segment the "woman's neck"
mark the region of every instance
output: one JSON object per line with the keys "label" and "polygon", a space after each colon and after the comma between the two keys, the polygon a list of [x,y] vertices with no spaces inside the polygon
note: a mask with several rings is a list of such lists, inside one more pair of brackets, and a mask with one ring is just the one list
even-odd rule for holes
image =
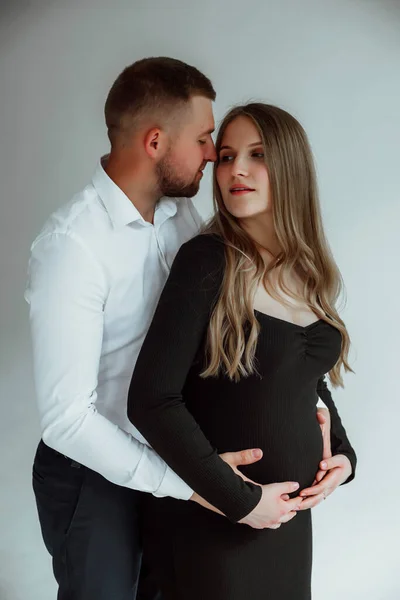
{"label": "woman's neck", "polygon": [[264,214],[242,219],[240,219],[240,224],[243,229],[254,241],[260,248],[266,251],[274,258],[280,253],[281,249],[274,228],[272,218],[272,213],[264,213]]}

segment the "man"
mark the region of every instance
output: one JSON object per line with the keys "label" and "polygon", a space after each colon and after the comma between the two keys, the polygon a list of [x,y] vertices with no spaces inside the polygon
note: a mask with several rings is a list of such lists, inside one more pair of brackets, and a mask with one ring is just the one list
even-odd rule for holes
{"label": "man", "polygon": [[[115,81],[106,100],[105,115],[111,147],[110,155],[99,163],[91,183],[67,205],[53,214],[32,246],[26,298],[30,305],[35,379],[43,435],[33,465],[33,483],[43,537],[53,560],[53,570],[59,587],[58,600],[123,600],[136,597],[141,561],[139,516],[141,492],[205,503],[158,457],[126,417],[127,393],[134,365],[173,260],[180,246],[197,233],[202,223],[190,199],[197,193],[205,165],[217,158],[211,135],[215,127],[211,106],[216,94],[210,81],[195,68],[170,58],[143,59],[126,68]],[[259,450],[221,456],[233,468],[260,459]],[[145,567],[137,598],[141,600],[159,598]],[[251,526],[268,526],[263,498],[246,522]]]}

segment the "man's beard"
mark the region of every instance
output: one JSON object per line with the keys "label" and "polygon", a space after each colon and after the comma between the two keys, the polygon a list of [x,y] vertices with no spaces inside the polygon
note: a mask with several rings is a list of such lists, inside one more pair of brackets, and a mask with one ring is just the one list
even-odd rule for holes
{"label": "man's beard", "polygon": [[196,195],[199,189],[200,179],[194,179],[190,182],[180,176],[175,165],[173,164],[168,155],[158,163],[156,168],[158,181],[158,185],[161,196],[172,197],[184,197],[191,198]]}

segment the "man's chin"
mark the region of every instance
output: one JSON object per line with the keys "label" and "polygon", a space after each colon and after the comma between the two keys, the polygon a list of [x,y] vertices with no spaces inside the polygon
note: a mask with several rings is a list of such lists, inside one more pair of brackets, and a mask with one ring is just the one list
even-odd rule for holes
{"label": "man's chin", "polygon": [[184,189],[176,190],[171,190],[169,191],[174,193],[168,193],[164,194],[165,196],[179,198],[191,198],[195,196],[198,192],[199,190],[199,186],[197,183],[190,186],[185,187]]}
{"label": "man's chin", "polygon": [[181,195],[180,197],[192,198],[193,197],[198,193],[199,189],[199,183],[195,182],[197,183],[194,183],[185,190],[184,191]]}

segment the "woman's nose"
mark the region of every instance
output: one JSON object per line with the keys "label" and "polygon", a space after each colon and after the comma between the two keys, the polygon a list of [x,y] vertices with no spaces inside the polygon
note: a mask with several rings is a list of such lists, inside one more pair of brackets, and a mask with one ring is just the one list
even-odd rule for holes
{"label": "woman's nose", "polygon": [[232,163],[232,175],[235,176],[247,176],[248,174],[248,169],[246,163],[243,159],[236,158]]}

